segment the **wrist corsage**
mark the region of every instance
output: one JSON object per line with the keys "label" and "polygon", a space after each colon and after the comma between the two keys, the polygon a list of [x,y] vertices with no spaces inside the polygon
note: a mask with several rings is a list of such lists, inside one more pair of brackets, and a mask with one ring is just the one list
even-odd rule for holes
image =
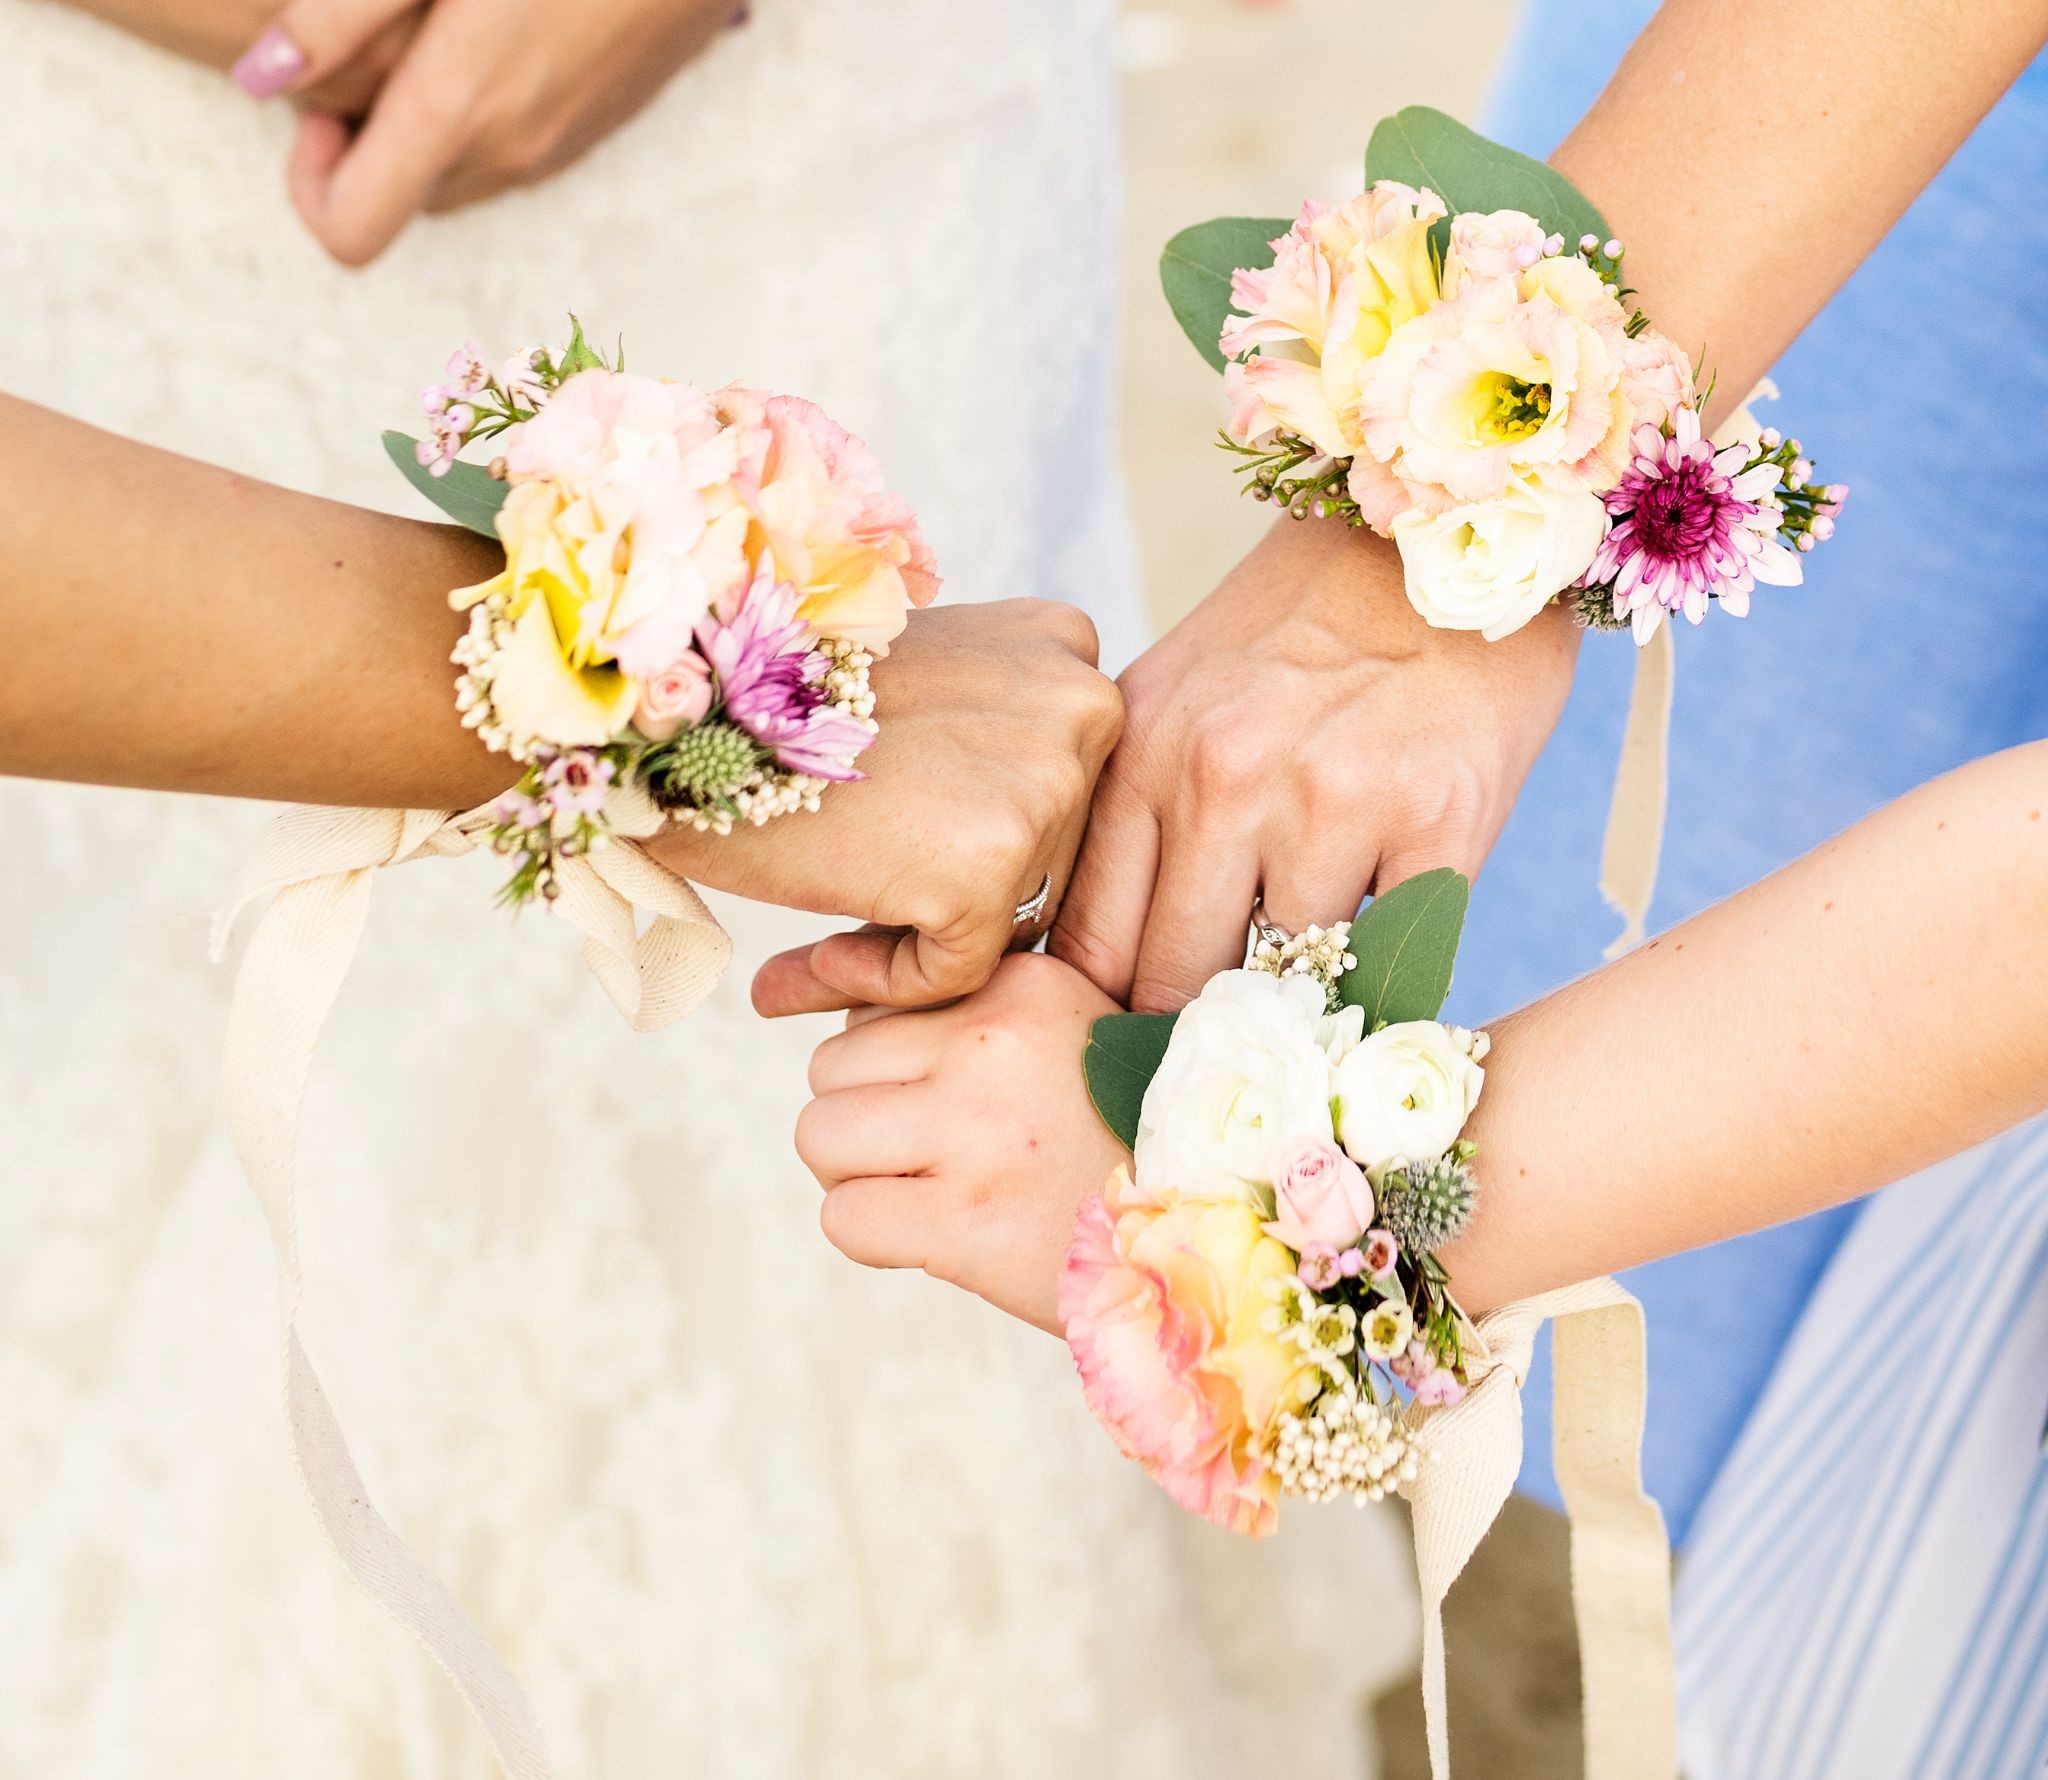
{"label": "wrist corsage", "polygon": [[[578,324],[563,352],[527,351],[494,373],[471,347],[452,356],[444,383],[426,391],[427,437],[385,434],[386,448],[408,478],[453,519],[504,544],[505,570],[450,597],[471,623],[454,656],[462,722],[526,769],[496,807],[492,843],[516,862],[504,894],[512,904],[555,895],[557,860],[606,844],[612,799],[641,793],[669,817],[718,833],[817,805],[829,784],[862,777],[854,763],[877,733],[867,670],[939,584],[910,507],[888,492],[870,450],[808,401],[731,386],[714,392],[633,373],[589,346]],[[493,444],[488,467],[460,460],[458,453],[478,440]]]}
{"label": "wrist corsage", "polygon": [[1225,379],[1230,415],[1219,442],[1240,458],[1248,492],[1299,517],[1336,517],[1394,540],[1411,604],[1431,625],[1504,639],[1562,596],[1585,625],[1651,637],[1670,613],[1699,624],[1713,601],[1742,616],[1755,583],[1799,584],[1802,555],[1831,534],[1846,488],[1819,484],[1798,442],[1741,421],[1716,443],[1702,439],[1700,389],[1687,353],[1653,328],[1624,280],[1623,251],[1594,207],[1556,170],[1489,141],[1436,111],[1415,106],[1381,122],[1369,140],[1365,194],[1342,204],[1306,203],[1297,221],[1221,218],[1178,234],[1162,256],[1162,282],[1180,325]]}
{"label": "wrist corsage", "polygon": [[1249,968],[1220,974],[1177,1016],[1117,1014],[1095,1021],[1083,1067],[1096,1108],[1135,1159],[1083,1207],[1061,1279],[1060,1310],[1089,1405],[1118,1443],[1184,1506],[1238,1532],[1271,1533],[1281,1495],[1371,1502],[1418,1475],[1418,1431],[1429,1409],[1460,1400],[1470,1331],[1436,1253],[1462,1230],[1476,1206],[1475,1146],[1462,1135],[1483,1087],[1486,1037],[1438,1022],[1466,906],[1466,880],[1446,869],[1407,882],[1375,901],[1355,922],[1261,939]]}

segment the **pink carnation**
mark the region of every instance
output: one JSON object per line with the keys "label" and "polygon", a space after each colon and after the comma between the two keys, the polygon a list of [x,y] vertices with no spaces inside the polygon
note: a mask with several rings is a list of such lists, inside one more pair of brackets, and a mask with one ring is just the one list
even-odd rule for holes
{"label": "pink carnation", "polygon": [[1262,1536],[1276,1529],[1279,1482],[1267,1459],[1281,1412],[1298,1406],[1313,1381],[1301,1350],[1266,1328],[1267,1282],[1292,1273],[1292,1258],[1281,1244],[1262,1234],[1250,1206],[1223,1200],[1136,1201],[1128,1172],[1120,1169],[1101,1195],[1084,1204],[1062,1273],[1058,1304],[1087,1402],[1127,1456],[1137,1460],[1181,1505],[1230,1530]]}

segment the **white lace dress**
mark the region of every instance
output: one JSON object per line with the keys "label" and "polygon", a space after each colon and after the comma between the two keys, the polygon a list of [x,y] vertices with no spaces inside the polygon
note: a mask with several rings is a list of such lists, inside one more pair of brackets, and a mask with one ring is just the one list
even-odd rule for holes
{"label": "white lace dress", "polygon": [[[1362,1693],[1412,1637],[1412,1612],[1385,1522],[1344,1514],[1254,1553],[1188,1522],[1122,1463],[1087,1418],[1059,1347],[919,1278],[863,1274],[826,1248],[788,1138],[815,1029],[765,1027],[745,1007],[746,966],[794,934],[776,913],[724,907],[740,964],[695,1017],[656,1038],[633,1038],[583,971],[566,928],[494,914],[488,859],[391,872],[314,1072],[301,1144],[307,1335],[374,1494],[526,1679],[564,1775],[804,1780],[1364,1772]],[[1114,167],[1107,0],[771,0],[584,166],[549,187],[414,229],[378,267],[352,276],[322,260],[282,200],[286,116],[77,15],[29,0],[0,2],[0,386],[157,442],[345,499],[405,504],[375,439],[461,338],[501,351],[555,335],[571,307],[650,368],[803,390],[870,439],[923,516],[955,599],[1039,592],[1077,599],[1127,654],[1137,625],[1111,451]],[[204,963],[204,932],[262,813],[231,805],[0,781],[0,1780],[206,1775],[207,1780],[464,1780],[490,1771],[484,1743],[425,1654],[356,1595],[318,1539],[290,1472],[277,1401],[274,1296],[261,1222],[220,1133],[218,1070],[227,974]]]}

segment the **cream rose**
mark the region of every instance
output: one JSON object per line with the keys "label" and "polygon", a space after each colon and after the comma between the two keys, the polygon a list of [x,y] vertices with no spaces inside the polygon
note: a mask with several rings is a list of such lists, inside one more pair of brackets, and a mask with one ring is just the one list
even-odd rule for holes
{"label": "cream rose", "polygon": [[1523,627],[1558,593],[1576,582],[1592,561],[1606,532],[1606,511],[1600,496],[1583,489],[1559,489],[1530,476],[1511,483],[1502,497],[1436,514],[1410,511],[1395,520],[1391,531],[1403,561],[1406,589],[1412,605],[1434,628],[1479,631],[1487,641],[1498,641]]}
{"label": "cream rose", "polygon": [[1312,980],[1240,970],[1219,974],[1180,1015],[1166,1053],[1143,1098],[1134,1156],[1139,1193],[1254,1202],[1265,1199],[1283,1143],[1304,1137],[1332,1138],[1330,1057],[1320,1038],[1324,991]]}
{"label": "cream rose", "polygon": [[1434,1162],[1459,1136],[1479,1098],[1485,1074],[1471,1054],[1472,1040],[1434,1021],[1394,1023],[1368,1036],[1345,1057],[1334,1072],[1338,1137],[1346,1152],[1364,1169],[1396,1162]]}

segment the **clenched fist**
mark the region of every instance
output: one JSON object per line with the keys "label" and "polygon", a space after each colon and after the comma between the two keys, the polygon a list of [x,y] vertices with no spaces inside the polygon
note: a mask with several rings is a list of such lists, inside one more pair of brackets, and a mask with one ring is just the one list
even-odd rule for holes
{"label": "clenched fist", "polygon": [[859,919],[871,925],[769,961],[755,980],[755,1005],[771,1016],[867,1004],[915,1008],[958,997],[983,985],[1020,933],[1014,914],[1050,876],[1049,920],[1080,844],[1095,780],[1121,729],[1121,701],[1113,683],[1097,671],[1095,630],[1083,613],[1054,601],[1018,600],[920,611],[871,674],[881,735],[860,760],[867,779],[830,789],[819,812],[717,837],[676,829],[648,844],[658,859],[697,882],[757,900]]}

